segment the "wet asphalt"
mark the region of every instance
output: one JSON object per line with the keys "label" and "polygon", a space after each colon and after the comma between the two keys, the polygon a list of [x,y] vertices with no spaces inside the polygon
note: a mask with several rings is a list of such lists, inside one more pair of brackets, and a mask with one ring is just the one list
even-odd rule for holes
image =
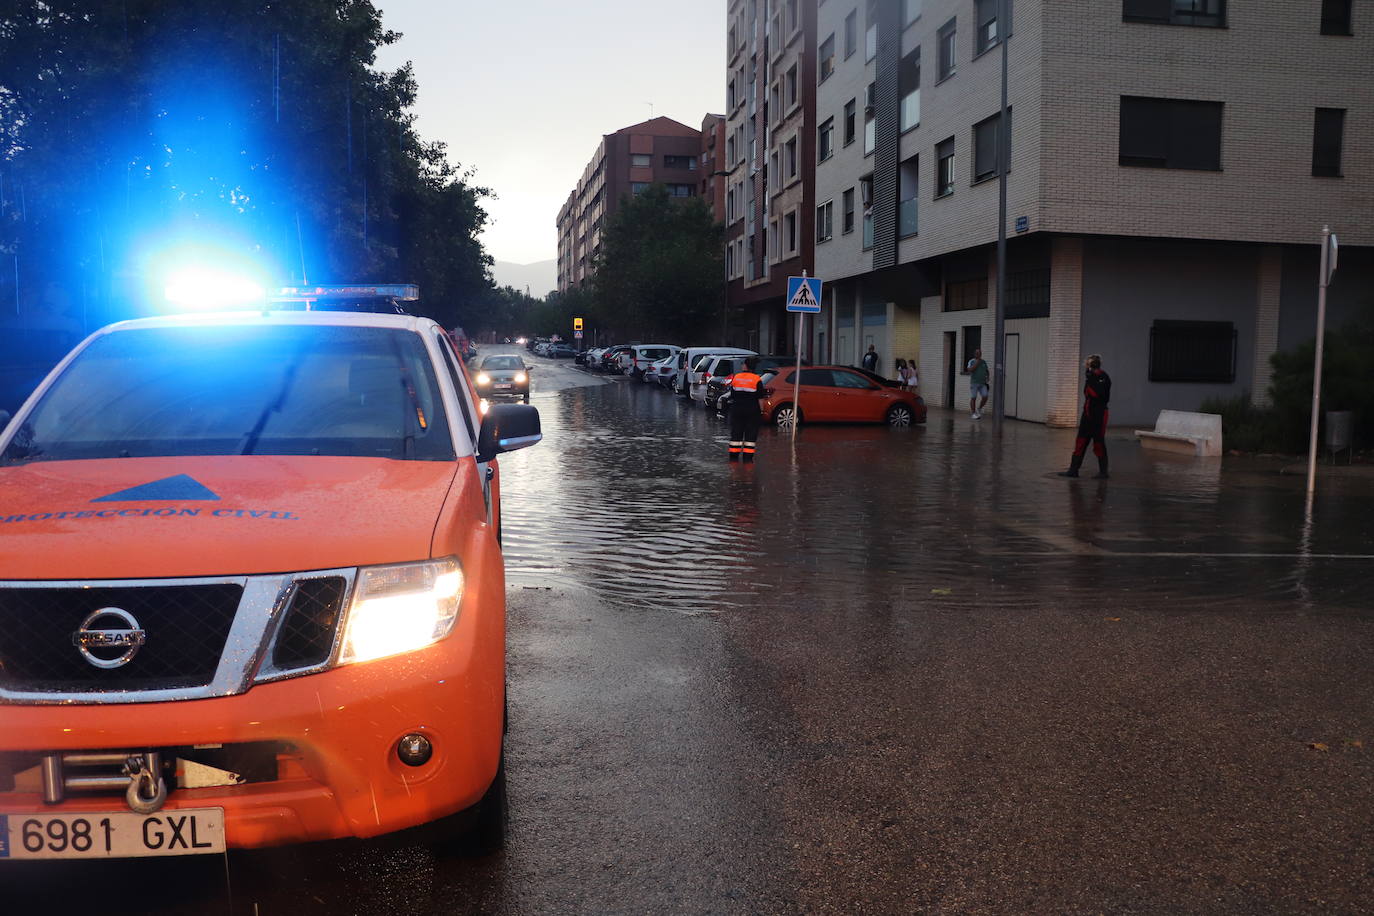
{"label": "wet asphalt", "polygon": [[535,358],[533,402],[543,414],[545,443],[502,459],[509,604],[511,822],[507,850],[485,859],[440,856],[403,838],[177,860],[65,863],[0,870],[0,912],[275,913],[1187,913],[1368,912],[1374,887],[1374,475],[1323,475],[1309,521],[1301,476],[1278,473],[1284,462],[1256,458],[1180,459],[1141,451],[1128,430],[1112,432],[1113,479],[1060,480],[1073,432],[1010,422],[999,442],[987,420],[936,410],[923,428],[803,427],[795,438],[766,430],[755,466],[726,463],[724,424],[662,390]]}

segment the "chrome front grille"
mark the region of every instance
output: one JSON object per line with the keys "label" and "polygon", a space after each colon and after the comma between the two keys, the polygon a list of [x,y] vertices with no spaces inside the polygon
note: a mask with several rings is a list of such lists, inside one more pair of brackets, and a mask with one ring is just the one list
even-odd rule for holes
{"label": "chrome front grille", "polygon": [[113,580],[82,582],[0,582],[0,703],[132,703],[225,696],[245,692],[253,682],[290,677],[323,669],[334,656],[337,633],[356,571],[348,569],[277,575],[167,580]]}

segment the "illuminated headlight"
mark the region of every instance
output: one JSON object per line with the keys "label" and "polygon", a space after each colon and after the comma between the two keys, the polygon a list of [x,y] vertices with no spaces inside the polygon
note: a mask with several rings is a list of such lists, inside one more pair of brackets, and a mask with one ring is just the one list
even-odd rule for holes
{"label": "illuminated headlight", "polygon": [[490,384],[491,380],[490,376],[483,371],[476,376],[476,384],[481,385],[485,385]]}
{"label": "illuminated headlight", "polygon": [[347,618],[340,664],[361,662],[421,649],[447,636],[456,622],[464,584],[463,572],[455,558],[392,566],[360,568]]}
{"label": "illuminated headlight", "polygon": [[524,383],[529,379],[526,373],[522,371],[517,373],[514,378],[514,382],[518,384]]}

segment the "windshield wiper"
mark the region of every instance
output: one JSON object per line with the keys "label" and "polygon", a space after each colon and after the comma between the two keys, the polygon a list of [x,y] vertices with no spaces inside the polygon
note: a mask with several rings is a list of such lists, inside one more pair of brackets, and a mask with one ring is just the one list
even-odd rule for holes
{"label": "windshield wiper", "polygon": [[275,400],[264,409],[254,426],[245,436],[238,450],[238,454],[243,455],[252,454],[262,433],[266,426],[272,413],[280,411],[284,403],[300,364],[300,359],[293,359],[288,367],[281,387]]}

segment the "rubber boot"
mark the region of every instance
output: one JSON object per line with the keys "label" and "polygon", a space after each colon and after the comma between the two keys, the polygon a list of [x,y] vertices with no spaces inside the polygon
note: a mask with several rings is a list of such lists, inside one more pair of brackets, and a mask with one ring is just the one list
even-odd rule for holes
{"label": "rubber boot", "polygon": [[1104,455],[1098,457],[1099,471],[1095,476],[1095,479],[1109,479],[1110,476],[1108,470],[1108,456]]}
{"label": "rubber boot", "polygon": [[1083,455],[1074,455],[1071,459],[1070,468],[1066,471],[1058,472],[1058,476],[1073,478],[1079,478],[1079,470],[1083,462]]}

